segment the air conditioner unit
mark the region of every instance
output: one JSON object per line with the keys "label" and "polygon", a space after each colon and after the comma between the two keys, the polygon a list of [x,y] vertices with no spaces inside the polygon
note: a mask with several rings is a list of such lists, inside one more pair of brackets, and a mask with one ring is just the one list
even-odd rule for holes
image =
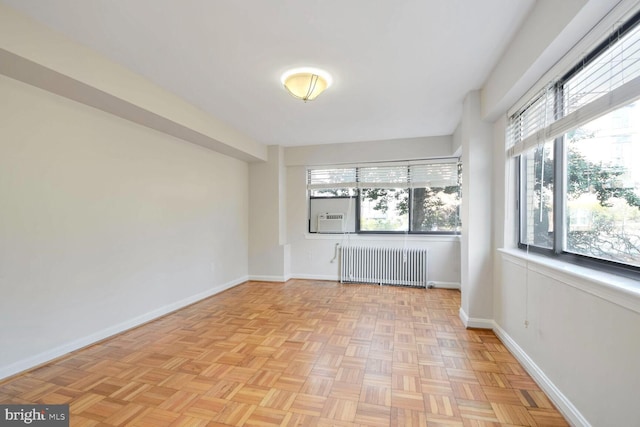
{"label": "air conditioner unit", "polygon": [[317,224],[317,233],[339,233],[343,232],[343,225],[345,214],[343,213],[324,213],[318,215]]}

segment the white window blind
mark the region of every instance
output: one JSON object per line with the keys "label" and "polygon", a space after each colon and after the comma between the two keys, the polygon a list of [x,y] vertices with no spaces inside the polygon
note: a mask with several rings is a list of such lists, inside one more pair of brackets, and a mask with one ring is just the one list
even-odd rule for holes
{"label": "white window blind", "polygon": [[509,148],[516,146],[526,140],[534,138],[537,142],[540,138],[539,131],[542,130],[554,121],[556,116],[554,105],[554,98],[555,94],[553,86],[549,86],[535,95],[529,103],[519,112],[513,115],[510,119],[507,131],[507,140]]}
{"label": "white window blind", "polygon": [[621,37],[617,37],[610,47],[592,60],[563,85],[563,97],[564,115],[567,115],[609,93],[640,76],[640,28],[633,28]]}
{"label": "white window blind", "polygon": [[548,84],[547,88],[536,94],[526,106],[510,117],[507,132],[507,155],[516,156],[530,149],[558,137],[619,107],[640,98],[640,28],[635,27],[626,31],[622,28],[608,40],[608,47],[598,55],[585,61],[564,81],[559,79]]}
{"label": "white window blind", "polygon": [[362,167],[358,168],[358,182],[360,188],[407,188],[409,183],[409,174],[407,165],[402,166],[390,166]]}
{"label": "white window blind", "polygon": [[353,188],[357,187],[356,170],[355,166],[350,168],[315,169],[308,170],[307,190],[325,189],[348,188]]}
{"label": "white window blind", "polygon": [[411,186],[416,188],[425,187],[445,187],[458,185],[458,167],[457,163],[433,163],[435,164],[419,165],[413,165],[411,168],[411,173],[410,177],[411,181]]}
{"label": "white window blind", "polygon": [[362,166],[343,168],[333,168],[309,169],[307,179],[307,190],[346,188],[398,188],[421,187],[445,187],[458,185],[458,163],[455,161],[414,164],[370,166]]}

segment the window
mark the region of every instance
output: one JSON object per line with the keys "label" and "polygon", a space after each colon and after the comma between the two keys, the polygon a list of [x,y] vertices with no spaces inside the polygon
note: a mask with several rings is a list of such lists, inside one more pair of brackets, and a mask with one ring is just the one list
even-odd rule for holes
{"label": "window", "polygon": [[319,215],[327,213],[342,213],[346,219],[340,232],[381,233],[454,234],[460,232],[459,209],[460,201],[459,166],[457,159],[417,164],[394,164],[358,166],[337,168],[308,169],[307,186],[309,197],[309,232],[318,232],[316,223]]}
{"label": "window", "polygon": [[640,103],[634,102],[590,122],[564,136],[567,145],[566,162],[567,175],[566,226],[567,237],[564,247],[566,252],[628,264],[640,268],[640,162]]}
{"label": "window", "polygon": [[407,189],[399,188],[362,188],[360,191],[359,204],[360,208],[359,223],[359,231],[404,232],[408,231],[408,213],[407,206],[409,197],[409,193]]}
{"label": "window", "polygon": [[640,274],[640,100],[640,14],[633,18],[558,81],[552,82],[517,113],[511,116],[507,136],[510,155],[517,159],[519,167],[519,245],[535,251],[636,277]]}
{"label": "window", "polygon": [[553,143],[547,143],[526,152],[521,158],[522,178],[521,231],[520,242],[549,249],[553,248],[554,237],[553,230]]}

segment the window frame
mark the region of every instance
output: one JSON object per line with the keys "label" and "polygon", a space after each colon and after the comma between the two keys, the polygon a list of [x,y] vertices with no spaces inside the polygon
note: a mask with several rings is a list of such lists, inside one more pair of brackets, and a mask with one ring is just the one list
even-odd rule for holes
{"label": "window frame", "polygon": [[[412,231],[413,204],[413,188],[430,188],[419,186],[413,187],[408,179],[406,189],[408,194],[407,231],[361,230],[361,189],[359,186],[353,187],[344,187],[353,189],[355,196],[312,196],[309,187],[306,191],[307,195],[307,233],[314,235],[321,234],[316,231],[311,231],[311,220],[311,206],[312,200],[323,199],[355,199],[354,210],[355,231],[351,232],[321,233],[329,235],[343,234],[362,235],[389,235],[393,236],[412,235],[416,236],[443,235],[457,236],[461,234],[461,230],[454,230],[434,231],[430,230],[422,231]],[[346,168],[352,168],[356,169],[378,166],[383,167],[396,166],[394,167],[403,166],[411,167],[412,165],[445,164],[456,164],[458,195],[461,201],[462,196],[461,173],[461,163],[458,157],[452,157],[417,161],[393,163],[360,164],[352,166],[336,166],[335,169]],[[311,176],[309,175],[310,171],[315,170],[329,169],[331,166],[315,166],[307,168],[306,173],[307,184]],[[457,206],[456,213],[457,221],[460,225],[460,205]],[[389,189],[387,185],[378,187],[369,186],[367,188],[372,188]]]}
{"label": "window frame", "polygon": [[[524,155],[534,148],[525,149],[521,154],[514,156],[516,176],[515,182],[516,190],[517,248],[539,254],[573,264],[631,278],[636,280],[640,278],[640,267],[631,264],[565,251],[563,246],[566,244],[568,227],[566,215],[568,162],[567,157],[567,145],[563,134],[550,140],[553,145],[553,239],[552,249],[523,242],[523,227],[526,223],[524,216],[526,212],[525,200],[526,196],[523,162]],[[614,36],[619,40],[631,30],[640,28],[640,11],[618,28],[616,32],[601,42],[583,58],[581,62],[573,66],[549,88],[544,90],[553,90],[553,99],[554,121],[563,118],[565,111],[564,98],[564,90],[565,84],[603,54],[615,44]],[[515,129],[508,129],[507,133],[518,133],[522,142],[522,133],[525,125],[523,121],[528,108],[535,104],[544,93],[537,94],[518,112],[512,115],[510,120]],[[612,111],[624,108],[637,100],[616,105]]]}
{"label": "window frame", "polygon": [[[407,231],[377,230],[363,230],[361,227],[362,220],[361,199],[362,194],[359,187],[355,190],[357,194],[356,199],[355,233],[365,235],[375,235],[379,234],[386,235],[421,234],[440,234],[438,233],[422,233],[411,231],[411,222],[412,200],[412,192],[408,191]],[[397,189],[382,187],[365,187],[368,188],[378,188],[386,190],[395,190]],[[408,187],[407,190],[411,190]]]}

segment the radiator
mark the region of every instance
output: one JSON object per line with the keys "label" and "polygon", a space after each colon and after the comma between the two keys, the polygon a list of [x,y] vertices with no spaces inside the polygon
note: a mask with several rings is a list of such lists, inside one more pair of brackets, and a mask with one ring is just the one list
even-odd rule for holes
{"label": "radiator", "polygon": [[420,287],[427,287],[428,279],[428,249],[413,249],[368,247],[348,246],[341,249],[340,279],[341,283],[355,282]]}

